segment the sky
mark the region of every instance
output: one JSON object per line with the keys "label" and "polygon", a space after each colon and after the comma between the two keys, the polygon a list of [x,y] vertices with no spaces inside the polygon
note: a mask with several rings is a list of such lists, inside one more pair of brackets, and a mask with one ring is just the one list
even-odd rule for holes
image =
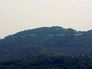
{"label": "sky", "polygon": [[61,26],[65,28],[73,28],[77,30],[87,30],[92,29],[92,0],[0,0],[0,38],[4,37],[10,34],[13,34],[20,31],[29,29],[34,28],[46,26]]}

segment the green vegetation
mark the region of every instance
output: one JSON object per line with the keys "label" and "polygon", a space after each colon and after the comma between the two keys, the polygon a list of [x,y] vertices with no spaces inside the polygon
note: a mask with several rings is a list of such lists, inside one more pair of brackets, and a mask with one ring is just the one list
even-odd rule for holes
{"label": "green vegetation", "polygon": [[0,40],[0,61],[10,60],[17,59],[25,58],[26,56],[31,57],[42,55],[56,56],[59,55],[73,56],[80,55],[86,55],[91,56],[92,54],[92,32],[91,30],[87,31],[77,31],[73,29],[69,28],[70,29],[66,29],[58,26],[54,26],[52,27],[44,27],[38,28],[27,30],[20,32],[17,33],[13,35],[8,36],[3,39]]}
{"label": "green vegetation", "polygon": [[67,56],[51,56],[53,57],[47,56],[36,56],[38,57],[34,57],[28,58],[28,57],[24,59],[18,60],[14,60],[1,63],[0,64],[0,69],[92,69],[92,57],[90,56],[91,57],[85,56],[71,56],[73,57]]}

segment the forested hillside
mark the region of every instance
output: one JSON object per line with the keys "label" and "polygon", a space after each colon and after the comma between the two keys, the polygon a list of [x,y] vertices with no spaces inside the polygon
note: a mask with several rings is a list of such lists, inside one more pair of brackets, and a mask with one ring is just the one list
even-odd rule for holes
{"label": "forested hillside", "polygon": [[15,59],[19,59],[27,57],[31,57],[35,56],[44,55],[54,56],[59,55],[67,55],[71,56],[80,55],[86,55],[91,56],[92,54],[92,30],[86,31],[77,31],[71,28],[66,29],[62,27],[56,26],[52,26],[54,27],[44,27],[32,29],[27,30],[19,32],[15,33],[17,34],[10,35],[6,37],[5,38],[0,40],[0,60],[6,60]]}

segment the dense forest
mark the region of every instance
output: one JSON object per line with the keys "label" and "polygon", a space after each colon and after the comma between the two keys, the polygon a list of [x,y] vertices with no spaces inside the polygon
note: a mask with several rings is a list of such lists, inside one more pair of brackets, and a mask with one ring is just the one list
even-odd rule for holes
{"label": "dense forest", "polygon": [[14,33],[16,34],[10,35],[8,36],[3,39],[0,40],[0,61],[4,61],[16,59],[22,59],[26,57],[26,56],[31,57],[39,56],[40,55],[44,55],[55,56],[59,55],[70,56],[74,56],[83,55],[92,56],[92,30],[86,31],[77,31],[71,28],[66,29],[62,27],[58,26],[54,26],[50,27],[42,27],[33,29],[25,30],[20,32]]}
{"label": "dense forest", "polygon": [[18,60],[14,60],[0,63],[0,69],[92,69],[92,57],[91,56],[87,57],[89,56],[83,56],[79,55],[81,56],[44,56],[30,57],[31,58],[26,57],[25,59]]}

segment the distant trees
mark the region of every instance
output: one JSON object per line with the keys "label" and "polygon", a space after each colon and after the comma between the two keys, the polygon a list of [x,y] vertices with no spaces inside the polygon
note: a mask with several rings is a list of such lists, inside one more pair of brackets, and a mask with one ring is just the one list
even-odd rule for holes
{"label": "distant trees", "polygon": [[26,59],[17,60],[13,60],[6,62],[4,62],[0,63],[0,69],[92,69],[92,57],[90,56],[70,56],[72,57],[68,56],[50,56],[52,57],[48,56],[36,56],[38,57],[24,58]]}
{"label": "distant trees", "polygon": [[26,56],[31,56],[46,55],[46,54],[51,55],[82,55],[80,54],[85,55],[92,55],[92,30],[86,31],[85,32],[81,31],[77,31],[71,28],[66,29],[58,26],[54,26],[52,27],[44,27],[32,29],[27,30],[19,32],[13,35],[10,35],[6,37],[5,38],[0,40],[0,60],[5,60],[18,58],[22,58]]}

